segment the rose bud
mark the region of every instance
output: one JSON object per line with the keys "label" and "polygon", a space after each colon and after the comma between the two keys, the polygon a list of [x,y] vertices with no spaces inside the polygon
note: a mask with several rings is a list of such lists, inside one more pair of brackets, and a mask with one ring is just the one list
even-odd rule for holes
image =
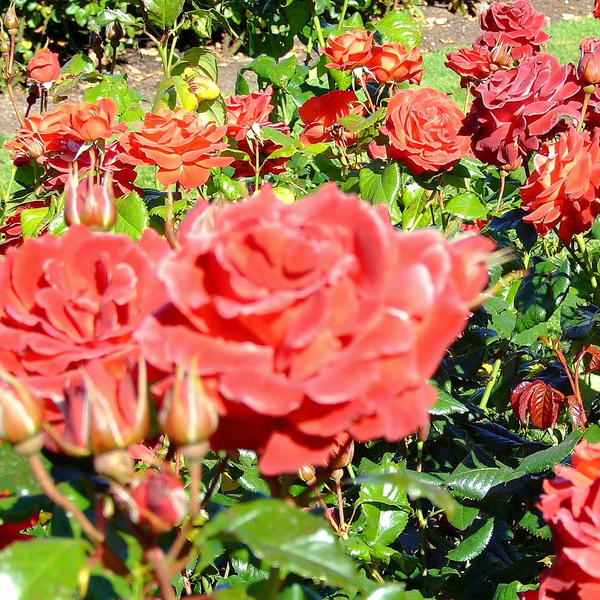
{"label": "rose bud", "polygon": [[197,71],[189,67],[183,71],[183,78],[188,84],[190,92],[197,98],[199,102],[206,100],[212,100],[218,98],[221,92],[217,83],[210,78],[201,74]]}
{"label": "rose bud", "polygon": [[18,33],[19,25],[19,20],[17,16],[14,3],[11,4],[5,14],[4,21],[4,27],[8,30],[9,35],[14,36]]}
{"label": "rose bud", "polygon": [[112,176],[110,172],[106,174],[101,186],[95,179],[91,168],[87,178],[80,182],[76,171],[71,171],[65,190],[65,221],[69,226],[82,224],[93,230],[100,231],[112,229],[117,219],[117,212],[112,183]]}
{"label": "rose bud", "polygon": [[130,499],[122,498],[126,501],[133,522],[145,527],[156,533],[163,533],[180,524],[189,511],[189,502],[181,480],[167,470],[157,471],[150,469],[142,473],[138,479],[131,486]]}
{"label": "rose bud", "polygon": [[196,374],[196,367],[193,360],[191,370],[185,371],[183,367],[178,367],[173,385],[166,394],[159,415],[159,422],[164,432],[172,443],[180,447],[182,454],[191,459],[200,458],[204,456],[208,450],[208,438],[216,431],[218,423],[218,414],[212,402],[206,393],[200,376]]}
{"label": "rose bud", "polygon": [[315,468],[311,465],[306,465],[299,468],[298,474],[300,478],[306,483],[310,483],[315,480],[316,472]]}
{"label": "rose bud", "polygon": [[29,61],[27,67],[28,73],[31,78],[40,83],[47,83],[56,80],[60,74],[60,66],[57,54],[45,48],[38,51]]}
{"label": "rose bud", "polygon": [[581,42],[582,53],[577,72],[584,83],[594,86],[600,84],[600,41],[595,38],[589,38]]}
{"label": "rose bud", "polygon": [[110,22],[106,27],[106,37],[110,42],[112,46],[117,46],[124,34],[122,26],[117,22]]}
{"label": "rose bud", "polygon": [[10,39],[8,35],[4,29],[0,26],[0,54],[4,55],[8,55],[10,51]]}
{"label": "rose bud", "polygon": [[33,454],[41,449],[43,441],[40,432],[43,420],[43,410],[41,406],[32,396],[25,386],[16,378],[5,372],[0,372],[0,438],[14,444],[17,451],[23,454]]}

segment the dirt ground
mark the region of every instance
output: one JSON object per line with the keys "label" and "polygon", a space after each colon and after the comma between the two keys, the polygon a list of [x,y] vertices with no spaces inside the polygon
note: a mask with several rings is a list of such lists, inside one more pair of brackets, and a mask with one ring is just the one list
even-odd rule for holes
{"label": "dirt ground", "polygon": [[[437,5],[424,7],[425,20],[423,49],[433,51],[449,46],[470,45],[479,34],[480,30],[476,19],[450,13],[443,3]],[[162,73],[158,52],[153,47],[137,50],[127,50],[117,70],[127,72],[131,86],[147,98],[152,98],[160,81]],[[531,0],[536,8],[546,13],[551,23],[577,18],[592,13],[593,0]],[[233,92],[237,73],[240,67],[247,63],[250,59],[241,55],[230,57],[219,56],[220,80],[220,87],[226,95]],[[0,94],[0,134],[15,131],[17,122],[6,94]],[[25,104],[25,93],[18,93],[19,101]],[[480,9],[485,9],[487,2],[481,1]]]}

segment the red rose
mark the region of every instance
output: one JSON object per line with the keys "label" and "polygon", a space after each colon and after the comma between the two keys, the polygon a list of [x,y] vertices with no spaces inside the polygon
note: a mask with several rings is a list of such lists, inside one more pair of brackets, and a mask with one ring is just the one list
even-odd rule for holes
{"label": "red rose", "polygon": [[57,111],[65,114],[65,125],[72,130],[73,134],[84,142],[92,142],[101,138],[106,139],[117,133],[121,133],[127,130],[127,126],[124,122],[117,125],[118,107],[114,100],[105,97],[96,103],[85,102],[79,103],[67,103],[60,105]]}
{"label": "red rose", "polygon": [[560,466],[556,468],[557,478],[544,481],[544,492],[539,505],[545,519],[552,529],[555,549],[558,559],[555,565],[543,575],[540,591],[540,600],[567,600],[576,599],[595,600],[600,592],[600,521],[598,507],[600,503],[600,444],[591,444],[583,442],[576,447],[572,460],[572,467]]}
{"label": "red rose", "polygon": [[416,84],[420,84],[423,74],[423,60],[419,48],[414,48],[409,50],[403,45],[399,43],[393,42],[373,47],[371,54],[366,62],[366,66],[374,79],[381,83],[385,83],[391,81],[398,83],[406,81]]}
{"label": "red rose", "polygon": [[[261,175],[281,173],[285,171],[287,163],[290,157],[283,157],[271,159],[268,158],[274,151],[284,147],[270,140],[255,138],[253,139],[246,138],[238,141],[237,148],[250,156],[249,160],[236,160],[232,164],[235,170],[234,177],[253,177],[255,174],[255,167],[258,159],[259,171]],[[290,135],[290,130],[288,126],[283,123],[272,123],[268,122],[263,125],[272,128],[286,135]]]}
{"label": "red rose", "polygon": [[374,33],[369,34],[365,31],[361,29],[345,33],[336,37],[332,37],[327,40],[325,47],[321,49],[331,62],[325,66],[345,71],[366,64],[369,58],[373,42]]}
{"label": "red rose", "polygon": [[395,441],[425,425],[436,394],[426,380],[434,373],[449,344],[464,329],[469,313],[468,305],[480,294],[488,279],[484,264],[493,242],[474,236],[450,243],[433,229],[403,234],[393,229],[386,212],[345,194],[330,185],[302,201],[289,205],[281,203],[268,188],[244,202],[212,209],[208,220],[197,210],[190,216],[196,223],[185,226],[181,249],[161,264],[159,275],[168,288],[172,306],[149,318],[138,336],[151,363],[172,373],[178,367],[196,363],[205,391],[220,413],[219,427],[211,442],[214,448],[250,448],[259,452],[262,471],[268,475],[295,471],[304,464],[320,464],[327,459],[336,436],[344,432],[360,442],[380,437]]}
{"label": "red rose", "polygon": [[495,69],[493,69],[494,64],[492,59],[490,50],[485,46],[475,46],[471,48],[462,48],[454,52],[447,53],[447,59],[446,66],[458,74],[461,78],[461,87],[466,87],[470,84],[483,80],[490,76]]}
{"label": "red rose", "polygon": [[556,58],[548,54],[540,54],[531,58],[527,58],[515,69],[499,71],[474,89],[474,101],[467,119],[468,129],[473,132],[472,148],[477,158],[492,165],[518,167],[530,153],[538,150],[544,140],[553,137],[569,118],[579,119],[582,103],[582,93],[573,65],[561,66]]}
{"label": "red rose", "polygon": [[486,45],[491,49],[500,44],[504,44],[511,47],[513,57],[518,60],[526,56],[534,56],[551,37],[542,30],[547,26],[547,19],[544,14],[535,10],[528,0],[518,0],[512,3],[498,2],[492,2],[489,9],[480,15],[480,24],[484,32],[476,43]]}
{"label": "red rose", "polygon": [[524,221],[533,223],[539,234],[546,235],[559,225],[558,235],[569,244],[574,235],[588,230],[593,224],[595,219],[600,213],[600,142],[597,136],[592,137],[588,132],[579,133],[572,127],[567,133],[562,133],[556,141],[546,142],[534,159],[534,169],[525,186],[521,188],[522,207],[529,213],[524,217]]}
{"label": "red rose", "polygon": [[156,114],[152,113],[146,114],[143,127],[140,132],[132,132],[121,140],[129,155],[139,164],[155,165],[159,166],[157,177],[160,183],[166,186],[177,182],[187,189],[203,185],[208,179],[211,168],[228,166],[232,162],[232,158],[217,155],[229,145],[223,142],[227,127],[217,125],[213,122],[204,122],[200,116],[181,110],[177,112],[165,109]]}
{"label": "red rose", "polygon": [[28,73],[31,78],[41,83],[46,83],[56,80],[60,74],[60,66],[57,54],[45,48],[38,51],[29,61],[27,67]]}
{"label": "red rose", "polygon": [[37,386],[63,389],[61,379],[90,360],[103,357],[129,349],[133,346],[132,335],[143,318],[164,302],[164,288],[155,275],[156,263],[168,250],[166,242],[150,229],[137,244],[127,236],[108,233],[94,233],[82,226],[74,226],[61,237],[49,234],[27,239],[19,248],[10,248],[0,266],[0,365],[16,375],[30,376]]}
{"label": "red rose", "polygon": [[232,138],[239,141],[245,138],[249,130],[255,125],[263,125],[269,123],[269,116],[275,107],[271,104],[273,97],[273,88],[270,86],[264,90],[245,95],[230,96],[227,100],[227,137]]}
{"label": "red rose", "polygon": [[461,158],[466,155],[469,149],[469,138],[459,133],[464,116],[458,105],[445,94],[429,87],[415,90],[400,90],[390,101],[387,108],[387,124],[381,128],[382,133],[388,136],[391,146],[387,149],[388,156],[401,160],[416,174],[452,169]]}
{"label": "red rose", "polygon": [[359,102],[355,93],[351,91],[333,91],[323,95],[310,98],[299,109],[298,113],[305,126],[300,138],[303,143],[310,144],[326,141],[335,141],[349,145],[355,141],[355,135],[338,123],[340,119],[351,114],[363,115],[365,111],[364,106]]}

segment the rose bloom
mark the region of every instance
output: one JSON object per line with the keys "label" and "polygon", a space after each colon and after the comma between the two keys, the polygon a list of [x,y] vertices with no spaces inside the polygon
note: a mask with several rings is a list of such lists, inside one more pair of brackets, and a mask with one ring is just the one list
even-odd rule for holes
{"label": "rose bloom", "polygon": [[594,86],[600,83],[600,38],[586,38],[580,44],[582,55],[578,67],[578,75],[585,84],[590,84]]}
{"label": "rose bloom", "polygon": [[444,65],[458,74],[461,78],[461,87],[465,88],[474,83],[479,82],[489,77],[495,70],[490,50],[485,46],[474,46],[470,48],[465,47],[453,52],[447,53],[447,61]]}
{"label": "rose bloom", "polygon": [[251,128],[256,124],[261,125],[269,123],[269,116],[275,107],[271,104],[273,97],[273,90],[271,85],[264,90],[245,95],[240,95],[232,96],[226,100],[227,108],[227,137],[232,138],[238,141],[244,139]]}
{"label": "rose bloom", "polygon": [[579,133],[572,127],[567,133],[562,133],[556,141],[546,142],[534,159],[534,169],[525,186],[521,188],[522,207],[529,213],[524,217],[524,221],[532,223],[539,234],[546,235],[559,225],[558,235],[568,244],[574,235],[588,230],[600,213],[600,142],[597,136],[592,137],[589,132]]}
{"label": "rose bloom", "polygon": [[[242,139],[237,144],[238,149],[249,154],[249,160],[237,160],[233,162],[231,166],[235,169],[234,177],[253,177],[255,174],[254,164],[255,166],[257,158],[256,154],[258,149],[258,160],[261,175],[281,173],[285,171],[287,163],[290,157],[283,157],[271,159],[268,158],[274,151],[283,147],[270,140],[254,138],[256,139]],[[264,125],[270,127],[286,135],[290,135],[290,130],[288,126],[282,123],[270,123]]]}
{"label": "rose bloom", "polygon": [[56,80],[59,76],[61,71],[57,54],[45,48],[38,51],[29,61],[27,66],[27,70],[30,77],[40,83],[47,83]]}
{"label": "rose bloom", "polygon": [[554,136],[565,124],[566,118],[579,119],[581,111],[583,93],[577,80],[574,65],[561,66],[556,58],[548,54],[540,54],[531,58],[527,58],[515,69],[498,71],[474,89],[474,101],[467,119],[467,131],[473,132],[472,148],[476,157],[484,162],[498,166],[518,167],[529,154],[539,149],[543,141]]}
{"label": "rose bloom", "polygon": [[372,52],[366,63],[366,65],[374,79],[381,83],[385,83],[391,81],[398,83],[405,81],[416,84],[420,84],[423,74],[423,61],[419,47],[408,50],[403,44],[392,42],[373,47]]}
{"label": "rose bloom", "polygon": [[539,600],[596,600],[600,591],[600,445],[583,442],[576,447],[572,460],[572,467],[557,466],[556,470],[557,478],[544,481],[544,492],[539,505],[544,518],[552,529],[557,561],[542,577]]}
{"label": "rose bloom", "polygon": [[547,24],[546,16],[542,13],[535,10],[528,0],[518,0],[512,3],[498,2],[492,2],[489,8],[480,15],[480,24],[484,32],[476,43],[487,45],[491,50],[501,43],[511,47],[513,58],[519,60],[526,56],[532,56],[539,52],[541,48],[551,37],[543,30]]}
{"label": "rose bloom", "polygon": [[344,71],[366,64],[370,56],[373,41],[374,33],[368,34],[365,30],[360,29],[348,32],[336,37],[330,37],[327,41],[325,46],[321,49],[331,62],[326,67],[338,69]]}
{"label": "rose bloom", "polygon": [[57,111],[65,114],[65,124],[75,136],[85,142],[92,142],[101,139],[106,139],[117,133],[121,133],[127,130],[127,126],[124,122],[117,125],[118,107],[114,100],[105,97],[96,103],[87,102],[77,103],[67,103],[60,105]]}
{"label": "rose bloom", "polygon": [[38,389],[55,389],[58,383],[62,395],[61,377],[94,359],[131,349],[133,333],[143,319],[165,301],[164,288],[155,275],[156,263],[168,250],[168,244],[152,230],[147,230],[137,244],[128,236],[109,233],[94,233],[82,226],[73,226],[60,237],[50,234],[26,239],[19,248],[9,248],[0,266],[0,366],[18,376],[29,376]]}
{"label": "rose bloom", "polygon": [[452,169],[460,159],[469,152],[469,137],[459,133],[464,116],[458,105],[445,94],[429,87],[415,90],[400,90],[390,101],[387,108],[387,121],[381,132],[388,136],[390,145],[387,150],[388,156],[402,161],[416,174]]}
{"label": "rose bloom", "polygon": [[203,185],[207,181],[212,167],[223,167],[232,163],[232,158],[218,156],[219,152],[229,147],[223,140],[227,127],[217,125],[213,122],[204,122],[200,116],[182,110],[175,112],[165,108],[158,113],[147,113],[140,132],[132,132],[120,141],[135,164],[158,165],[158,181],[163,185],[178,183],[187,189]]}
{"label": "rose bloom", "polygon": [[449,345],[467,324],[470,303],[478,297],[488,280],[485,262],[494,243],[477,235],[449,243],[435,229],[408,233],[397,232],[390,224],[387,209],[374,207],[329,185],[311,196],[291,205],[281,203],[267,187],[245,202],[209,209],[207,216],[199,206],[188,218],[195,222],[184,224],[180,250],[160,264],[158,275],[166,284],[172,305],[149,317],[138,335],[149,362],[172,373],[177,365],[196,365],[205,391],[220,413],[219,427],[210,442],[214,448],[249,448],[258,452],[263,474],[294,473],[301,465],[318,464],[327,459],[336,436],[345,432],[358,442],[383,437],[393,442],[428,424],[428,410],[436,401],[434,390],[428,383]]}
{"label": "rose bloom", "polygon": [[340,119],[351,114],[364,115],[365,111],[364,107],[358,100],[356,94],[352,91],[333,91],[323,95],[310,98],[300,107],[298,112],[301,120],[305,126],[300,138],[303,143],[310,144],[327,141],[341,142],[350,145],[355,141],[356,136],[338,123]]}

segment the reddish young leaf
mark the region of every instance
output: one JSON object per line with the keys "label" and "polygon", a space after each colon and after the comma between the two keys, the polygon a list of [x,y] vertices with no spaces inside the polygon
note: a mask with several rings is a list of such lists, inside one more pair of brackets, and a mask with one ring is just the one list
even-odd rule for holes
{"label": "reddish young leaf", "polygon": [[517,385],[512,394],[511,399],[511,403],[516,416],[524,423],[527,419],[528,414],[532,425],[541,429],[545,429],[554,426],[558,419],[561,410],[565,401],[564,395],[542,380],[535,380],[533,381],[524,381]]}
{"label": "reddish young leaf", "polygon": [[584,351],[584,355],[589,354],[591,358],[588,366],[585,372],[588,373],[594,372],[600,370],[600,348],[592,346],[587,346]]}

